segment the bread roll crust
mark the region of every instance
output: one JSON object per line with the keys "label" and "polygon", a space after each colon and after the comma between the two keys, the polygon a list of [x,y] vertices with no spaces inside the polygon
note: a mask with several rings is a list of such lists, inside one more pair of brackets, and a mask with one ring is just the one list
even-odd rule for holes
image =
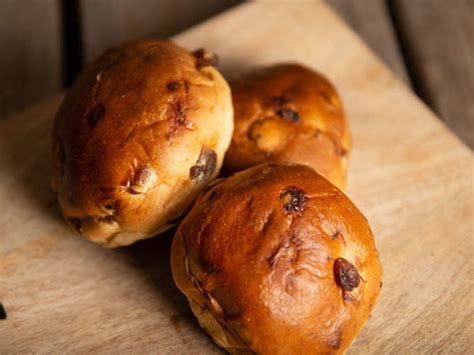
{"label": "bread roll crust", "polygon": [[348,126],[339,96],[332,84],[322,75],[308,68],[298,64],[288,63],[259,68],[245,74],[231,82],[235,117],[235,128],[231,144],[225,158],[224,171],[229,174],[264,162],[275,161],[297,163],[310,166],[340,188],[345,187],[347,159],[350,152],[351,144]]}
{"label": "bread roll crust", "polygon": [[123,246],[154,235],[168,228],[183,213],[206,184],[218,174],[226,150],[230,142],[233,126],[231,95],[226,81],[211,65],[206,50],[193,55],[168,41],[151,40],[127,42],[110,49],[81,73],[67,94],[57,114],[53,134],[54,163],[53,184],[63,214],[70,224],[88,239],[108,247]]}
{"label": "bread roll crust", "polygon": [[348,198],[338,189],[308,167],[299,165],[273,164],[262,164],[239,173],[213,186],[198,199],[190,212],[179,226],[172,245],[171,262],[174,279],[179,289],[186,295],[193,311],[202,326],[220,346],[233,353],[286,354],[330,354],[343,353],[351,344],[368,318],[376,302],[381,286],[382,271],[371,230],[366,219]]}

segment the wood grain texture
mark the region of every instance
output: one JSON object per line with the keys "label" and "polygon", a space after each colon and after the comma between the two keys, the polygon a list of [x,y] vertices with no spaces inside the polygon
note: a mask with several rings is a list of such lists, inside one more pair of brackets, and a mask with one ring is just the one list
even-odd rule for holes
{"label": "wood grain texture", "polygon": [[408,84],[410,83],[405,66],[389,14],[386,1],[382,0],[327,0],[326,2],[334,9],[369,46],[386,64],[398,77]]}
{"label": "wood grain texture", "polygon": [[60,16],[59,1],[55,0],[36,1],[32,0],[2,0],[0,4],[0,12],[1,16],[0,29],[0,121],[14,112],[32,105],[34,103],[59,91],[61,87],[61,55]]}
{"label": "wood grain texture", "polygon": [[[193,49],[197,43],[219,53],[225,75],[232,75],[257,65],[296,60],[320,70],[332,79],[342,95],[353,132],[354,146],[350,164],[348,194],[366,215],[371,223],[384,267],[384,284],[379,302],[372,316],[348,354],[474,353],[473,285],[473,155],[368,49],[325,4],[318,2],[286,3],[252,3],[242,5],[176,37],[180,44]],[[74,235],[59,217],[53,194],[48,187],[49,165],[49,132],[60,97],[0,123],[0,201],[9,201],[0,205],[0,298],[8,314],[8,320],[0,322],[0,353],[82,353],[86,352],[125,353],[196,354],[221,352],[197,326],[185,301],[171,282],[168,257],[171,236],[158,237],[120,250],[105,250]]]}
{"label": "wood grain texture", "polygon": [[421,94],[426,101],[455,132],[474,149],[474,102],[473,98],[474,85],[474,0],[456,0],[447,2],[442,0],[395,0],[392,5],[397,17],[402,40],[405,44],[408,59],[413,67]]}
{"label": "wood grain texture", "polygon": [[109,47],[121,41],[140,38],[166,38],[242,1],[239,0],[202,0],[198,1],[186,0],[80,0],[82,19],[83,47],[86,61],[91,61]]}

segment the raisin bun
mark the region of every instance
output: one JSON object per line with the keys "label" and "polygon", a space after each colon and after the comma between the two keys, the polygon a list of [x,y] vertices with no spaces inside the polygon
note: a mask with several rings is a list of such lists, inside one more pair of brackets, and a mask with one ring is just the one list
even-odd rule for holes
{"label": "raisin bun", "polygon": [[54,163],[53,185],[64,217],[86,238],[107,247],[123,246],[154,235],[168,228],[192,203],[199,193],[219,172],[225,152],[230,142],[233,128],[232,100],[228,84],[214,67],[216,57],[203,49],[192,54],[168,41],[149,40],[123,43],[107,51],[80,74],[62,102],[55,121],[53,135]]}
{"label": "raisin bun", "polygon": [[310,166],[341,189],[345,186],[347,159],[351,147],[349,131],[340,99],[335,89],[326,78],[312,70],[297,64],[281,64],[254,70],[231,82],[235,115],[235,128],[231,145],[225,157],[224,171],[228,174],[265,162],[271,161],[296,163]]}
{"label": "raisin bun", "polygon": [[289,354],[310,354],[343,353],[352,343],[371,313],[380,291],[382,270],[372,233],[366,219],[352,202],[337,188],[308,166],[268,163],[244,170],[215,185],[198,199],[192,209],[179,226],[172,245],[171,264],[175,283],[186,296],[199,323],[213,338],[217,344],[231,353]]}

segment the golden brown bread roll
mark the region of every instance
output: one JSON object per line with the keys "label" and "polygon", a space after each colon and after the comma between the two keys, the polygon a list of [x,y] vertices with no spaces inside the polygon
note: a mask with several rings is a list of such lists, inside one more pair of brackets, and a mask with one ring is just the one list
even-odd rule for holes
{"label": "golden brown bread roll", "polygon": [[178,287],[186,296],[201,325],[221,347],[232,353],[287,354],[324,354],[344,352],[355,339],[374,306],[380,291],[382,269],[368,222],[352,202],[337,188],[307,166],[267,163],[248,169],[218,183],[200,197],[178,228],[172,247],[171,262],[174,279]]}
{"label": "golden brown bread roll", "polygon": [[254,70],[231,82],[233,99],[235,128],[231,144],[224,160],[224,171],[229,174],[263,162],[274,161],[297,163],[310,166],[338,187],[343,188],[345,184],[347,159],[351,147],[349,131],[342,107],[341,101],[335,89],[327,79],[310,69],[297,64],[281,64]]}
{"label": "golden brown bread roll", "polygon": [[58,111],[53,132],[54,163],[53,184],[63,214],[70,224],[88,239],[108,247],[123,246],[154,235],[170,227],[173,220],[180,216],[200,192],[218,173],[233,130],[233,116],[230,89],[218,71],[212,67],[215,57],[202,49],[192,54],[168,41],[149,40],[124,43],[108,50],[81,73],[68,93]]}

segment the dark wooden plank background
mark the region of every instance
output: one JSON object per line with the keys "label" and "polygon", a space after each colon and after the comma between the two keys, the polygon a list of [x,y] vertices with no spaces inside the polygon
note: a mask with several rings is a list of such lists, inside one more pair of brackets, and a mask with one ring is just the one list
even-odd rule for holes
{"label": "dark wooden plank background", "polygon": [[467,143],[473,148],[474,144],[474,18],[474,0],[396,0],[391,5],[395,20],[408,62],[410,73],[413,79],[416,90],[429,106],[440,115],[449,127],[453,130]]}
{"label": "dark wooden plank background", "polygon": [[393,27],[388,9],[385,1],[377,0],[365,0],[361,1],[353,0],[327,0],[327,2],[365,41],[372,49],[391,69],[398,77],[408,84],[410,82],[399,46],[394,28]]}
{"label": "dark wooden plank background", "polygon": [[59,3],[55,0],[34,1],[30,0],[0,0],[0,119],[29,106],[40,100],[60,91],[62,87],[61,78],[61,17]]}
{"label": "dark wooden plank background", "polygon": [[[84,63],[91,60],[114,43],[133,38],[166,38],[241,2],[236,0],[20,0],[0,0],[0,49],[0,119],[5,117],[59,91],[63,87],[69,85]],[[474,0],[326,0],[332,7],[366,42],[392,70],[395,74],[415,91],[446,123],[467,144],[474,148],[474,104],[471,98],[474,87],[473,49],[474,43],[473,22]]]}
{"label": "dark wooden plank background", "polygon": [[121,41],[140,38],[167,38],[205,19],[241,2],[237,0],[201,0],[197,1],[185,0],[79,0],[80,5],[84,52],[85,61],[89,61],[96,57],[107,48]]}

